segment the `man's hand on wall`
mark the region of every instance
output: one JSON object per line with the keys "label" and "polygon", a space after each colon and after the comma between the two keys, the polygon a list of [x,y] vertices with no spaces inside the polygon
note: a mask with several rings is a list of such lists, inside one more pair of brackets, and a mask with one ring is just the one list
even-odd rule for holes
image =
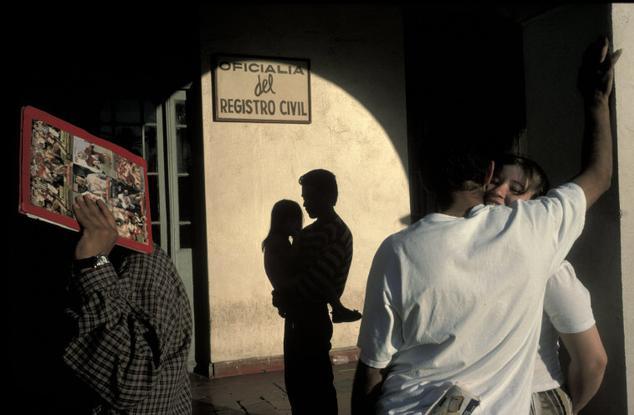
{"label": "man's hand on wall", "polygon": [[609,41],[606,37],[602,37],[587,47],[579,73],[578,82],[578,86],[585,99],[591,101],[596,102],[607,103],[613,86],[614,72],[614,66],[622,53],[621,49],[609,54]]}

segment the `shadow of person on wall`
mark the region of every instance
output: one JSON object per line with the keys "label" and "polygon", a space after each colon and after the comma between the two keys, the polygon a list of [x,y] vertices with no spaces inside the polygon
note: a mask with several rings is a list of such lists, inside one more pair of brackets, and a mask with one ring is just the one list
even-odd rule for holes
{"label": "shadow of person on wall", "polygon": [[[329,354],[333,329],[332,323],[358,321],[362,315],[356,310],[351,310],[342,305],[339,300],[344,290],[352,258],[352,235],[348,227],[335,211],[338,193],[335,175],[328,170],[316,169],[309,172],[299,178],[305,209],[314,222],[302,229],[302,212],[298,203],[288,200],[279,200],[273,207],[271,214],[271,228],[262,245],[266,273],[273,287],[273,305],[277,307],[280,315],[285,318],[284,343],[284,371],[286,388],[293,413],[312,413],[337,414],[336,392],[333,383],[333,374]],[[332,308],[332,321],[328,313],[328,303]]]}

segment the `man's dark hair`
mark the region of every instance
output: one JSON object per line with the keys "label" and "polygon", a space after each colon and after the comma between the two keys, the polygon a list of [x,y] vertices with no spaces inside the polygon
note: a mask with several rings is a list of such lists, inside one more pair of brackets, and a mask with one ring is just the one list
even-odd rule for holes
{"label": "man's dark hair", "polygon": [[550,187],[548,176],[539,164],[529,158],[516,154],[503,154],[495,157],[495,168],[496,172],[505,166],[512,166],[514,165],[520,167],[528,181],[527,191],[531,191],[534,193],[533,198],[545,195]]}
{"label": "man's dark hair", "polygon": [[335,175],[330,171],[322,169],[315,169],[306,173],[299,178],[299,184],[311,186],[317,189],[322,194],[325,199],[329,201],[332,206],[336,205],[338,194],[337,184]]}
{"label": "man's dark hair", "polygon": [[451,193],[457,191],[474,190],[483,184],[486,176],[489,164],[490,158],[479,152],[466,150],[452,150],[438,154],[432,159],[428,161],[426,180],[436,195],[441,209],[447,208],[452,203]]}

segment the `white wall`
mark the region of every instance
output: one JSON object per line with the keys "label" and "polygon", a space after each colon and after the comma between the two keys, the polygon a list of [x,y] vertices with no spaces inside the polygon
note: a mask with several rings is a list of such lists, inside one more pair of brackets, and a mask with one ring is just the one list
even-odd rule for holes
{"label": "white wall", "polygon": [[[600,35],[610,33],[610,5],[564,6],[527,22],[524,28],[524,41],[527,114],[527,150],[545,169],[554,185],[572,178],[579,171],[584,120],[581,96],[576,89],[576,76],[585,47]],[[626,258],[625,247],[620,244],[619,197],[622,198],[623,174],[633,165],[620,161],[619,172],[612,187],[587,214],[584,231],[568,258],[576,269],[578,276],[591,292],[593,308],[598,327],[608,354],[609,362],[603,385],[584,413],[623,414],[626,406],[624,342],[623,322],[624,308],[621,286],[621,251]],[[624,71],[632,72],[632,67],[619,63],[619,76]],[[616,93],[617,98],[621,92],[617,83]],[[619,150],[623,137],[618,136]]]}
{"label": "white wall", "polygon": [[623,293],[623,308],[625,340],[625,358],[628,404],[628,414],[634,414],[634,255],[634,104],[634,5],[628,4],[613,4],[612,9],[612,21],[614,45],[615,49],[621,48],[625,51],[617,64],[615,76],[616,102],[616,127],[618,159],[618,174],[621,227],[621,262]]}
{"label": "white wall", "polygon": [[[354,238],[354,256],[343,303],[353,308],[362,309],[366,278],[372,257],[380,242],[389,234],[402,228],[401,218],[409,214],[402,26],[399,11],[389,7],[345,6],[302,7],[287,5],[281,6],[208,8],[202,12],[202,97],[210,292],[212,362],[218,362],[282,354],[283,321],[271,305],[270,286],[263,269],[260,243],[268,231],[271,206],[279,199],[286,198],[301,202],[300,175],[314,168],[325,168],[335,173],[339,186],[339,200],[336,209],[352,231]],[[213,122],[212,117],[212,79],[209,70],[209,56],[214,53],[306,58],[311,60],[312,123],[308,125]],[[359,324],[335,324],[333,348],[355,346]],[[311,222],[305,214],[305,224]]]}

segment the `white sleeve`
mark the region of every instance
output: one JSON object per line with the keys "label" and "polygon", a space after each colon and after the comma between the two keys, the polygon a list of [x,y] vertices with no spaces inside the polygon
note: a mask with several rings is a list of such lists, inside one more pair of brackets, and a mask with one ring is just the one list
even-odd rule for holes
{"label": "white sleeve", "polygon": [[560,333],[580,333],[592,327],[595,323],[591,305],[591,301],[589,292],[586,288],[578,279],[572,266],[568,261],[564,261],[559,269],[554,275],[549,278],[544,299],[544,310],[556,330]]}
{"label": "white sleeve", "polygon": [[367,282],[362,320],[357,344],[361,349],[359,359],[367,365],[376,368],[385,368],[402,343],[401,320],[398,312],[393,303],[393,294],[391,285],[394,284],[394,279],[400,280],[398,259],[388,237],[380,247],[374,257]]}
{"label": "white sleeve", "polygon": [[585,195],[581,187],[574,183],[569,182],[550,190],[546,196],[524,203],[528,219],[536,237],[539,242],[537,246],[542,251],[547,248],[551,249],[551,260],[548,275],[554,274],[565,259],[572,246],[581,233],[585,224],[586,202]]}

